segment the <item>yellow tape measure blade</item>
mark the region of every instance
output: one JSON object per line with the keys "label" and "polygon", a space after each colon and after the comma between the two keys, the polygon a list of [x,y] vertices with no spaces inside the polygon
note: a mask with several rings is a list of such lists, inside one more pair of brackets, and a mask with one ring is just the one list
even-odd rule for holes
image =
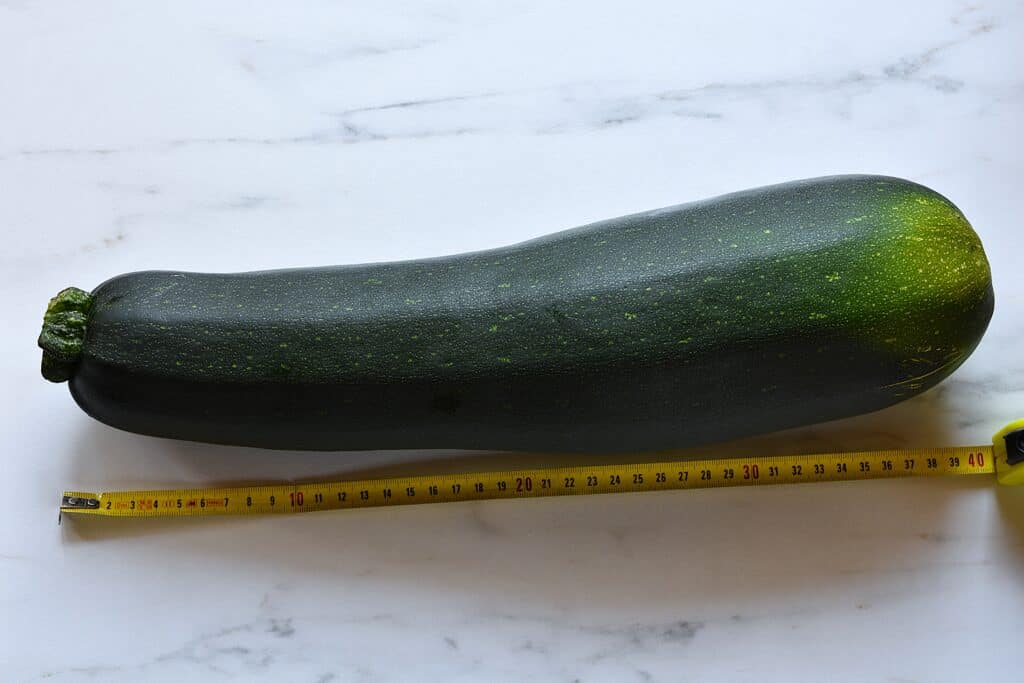
{"label": "yellow tape measure blade", "polygon": [[508,471],[426,475],[362,480],[296,483],[273,485],[90,493],[72,490],[64,493],[60,510],[70,514],[136,517],[194,516],[274,514],[494,499],[515,499],[554,496],[697,489],[704,488],[865,480],[889,478],[994,474],[999,444],[992,446],[884,450],[854,453],[815,454],[526,469]]}

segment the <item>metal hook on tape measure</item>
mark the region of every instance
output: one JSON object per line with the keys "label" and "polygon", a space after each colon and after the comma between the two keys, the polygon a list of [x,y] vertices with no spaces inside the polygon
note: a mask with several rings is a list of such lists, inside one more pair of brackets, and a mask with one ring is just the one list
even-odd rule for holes
{"label": "metal hook on tape measure", "polygon": [[91,498],[69,495],[63,495],[61,505],[62,509],[77,510],[98,509],[100,506],[100,501],[95,498]]}
{"label": "metal hook on tape measure", "polygon": [[100,502],[98,498],[67,494],[67,493],[62,496],[61,504],[58,516],[58,525],[61,525],[63,517],[63,512],[71,512],[91,510],[99,510],[100,506]]}

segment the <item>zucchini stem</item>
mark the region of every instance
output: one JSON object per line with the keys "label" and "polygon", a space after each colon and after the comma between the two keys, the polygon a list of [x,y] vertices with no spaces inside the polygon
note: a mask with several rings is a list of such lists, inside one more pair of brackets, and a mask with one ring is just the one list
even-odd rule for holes
{"label": "zucchini stem", "polygon": [[87,327],[88,317],[93,301],[92,295],[73,286],[63,290],[50,300],[44,318],[41,332],[38,339],[38,345],[43,351],[41,370],[44,378],[53,382],[67,382],[73,374],[81,355]]}

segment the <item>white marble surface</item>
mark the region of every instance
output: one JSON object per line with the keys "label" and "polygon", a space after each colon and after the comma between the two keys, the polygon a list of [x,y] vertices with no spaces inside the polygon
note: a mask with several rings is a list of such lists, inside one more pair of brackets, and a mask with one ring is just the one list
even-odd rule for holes
{"label": "white marble surface", "polygon": [[239,680],[252,681],[533,680],[537,681],[822,680],[947,681],[1017,679],[1024,621],[1024,490],[999,490],[988,479],[866,483],[434,506],[260,519],[140,523],[93,520],[55,525],[59,491],[497,466],[508,457],[445,453],[291,454],[177,443],[115,432],[86,418],[62,387],[41,381],[34,342],[45,301],[63,285],[94,286],[110,275],[137,269],[237,270],[397,259],[501,245],[589,221],[793,178],[848,172],[890,173],[929,184],[959,204],[983,237],[994,272],[998,310],[977,353],[942,387],[883,413],[721,447],[717,454],[983,443],[1008,420],[1024,415],[1020,253],[1024,101],[1024,6],[1019,2],[595,2],[307,2],[255,8],[248,2],[44,2],[0,1],[0,270],[6,314],[0,343],[3,511],[0,529],[0,679],[15,681]]}

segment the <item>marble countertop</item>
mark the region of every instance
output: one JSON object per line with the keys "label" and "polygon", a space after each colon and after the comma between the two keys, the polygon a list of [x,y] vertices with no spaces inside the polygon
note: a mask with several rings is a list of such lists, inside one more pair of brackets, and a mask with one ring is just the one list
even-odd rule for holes
{"label": "marble countertop", "polygon": [[59,491],[499,467],[508,456],[437,452],[336,454],[280,453],[173,442],[117,432],[87,418],[62,388],[40,380],[35,342],[45,301],[64,285],[92,288],[115,273],[151,268],[227,271],[402,259],[503,245],[587,222],[794,178],[853,172],[899,175],[934,187],[960,205],[983,239],[994,272],[997,306],[988,334],[972,358],[940,387],[885,412],[708,449],[719,455],[986,443],[1004,423],[1024,415],[1024,361],[1014,340],[1022,330],[1019,206],[1024,172],[1024,6],[1019,2],[594,2],[307,2],[254,10],[250,2],[69,3],[4,0],[0,5],[0,270],[8,327],[0,342],[3,512],[0,528],[0,679],[15,681],[239,680],[252,681],[533,680],[537,681],[822,680],[947,681],[1016,679],[1024,620],[1024,490],[998,489],[992,480],[895,481],[413,507],[275,518],[137,522],[82,520],[56,525]]}

